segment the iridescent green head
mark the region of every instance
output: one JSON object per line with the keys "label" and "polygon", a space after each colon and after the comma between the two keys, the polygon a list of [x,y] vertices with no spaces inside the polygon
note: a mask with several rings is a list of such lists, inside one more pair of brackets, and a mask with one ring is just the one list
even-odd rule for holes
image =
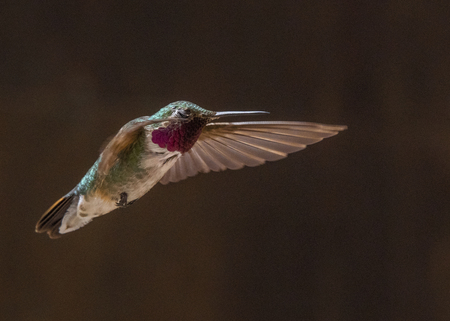
{"label": "iridescent green head", "polygon": [[150,118],[155,119],[179,118],[200,117],[212,118],[217,112],[207,110],[202,108],[195,104],[187,101],[177,101],[170,104],[162,108]]}

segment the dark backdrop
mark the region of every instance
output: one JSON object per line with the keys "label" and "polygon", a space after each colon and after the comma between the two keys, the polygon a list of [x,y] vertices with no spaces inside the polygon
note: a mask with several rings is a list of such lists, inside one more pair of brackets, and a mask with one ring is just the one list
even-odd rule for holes
{"label": "dark backdrop", "polygon": [[[0,4],[0,192],[0,318],[7,320],[450,320],[450,156],[449,97],[450,73],[448,1],[206,1],[36,1],[18,0]],[[189,100],[211,110],[270,110],[267,120],[299,120],[349,125],[349,130],[285,159],[256,168],[205,174],[166,187],[159,184],[133,206],[103,217],[57,241],[33,232],[36,221],[51,204],[74,187],[95,160],[102,142],[130,120],[153,112],[175,100]]]}

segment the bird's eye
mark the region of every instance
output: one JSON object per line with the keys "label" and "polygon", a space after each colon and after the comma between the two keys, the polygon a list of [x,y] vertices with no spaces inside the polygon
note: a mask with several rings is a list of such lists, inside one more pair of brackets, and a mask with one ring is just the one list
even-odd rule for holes
{"label": "bird's eye", "polygon": [[181,118],[188,118],[190,114],[190,111],[188,110],[181,109],[177,110],[177,116]]}

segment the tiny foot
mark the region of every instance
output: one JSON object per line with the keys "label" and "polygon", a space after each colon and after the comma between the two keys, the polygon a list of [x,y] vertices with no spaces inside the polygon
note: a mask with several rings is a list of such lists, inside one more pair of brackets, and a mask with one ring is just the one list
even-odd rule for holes
{"label": "tiny foot", "polygon": [[120,195],[120,200],[115,204],[119,207],[123,207],[124,208],[132,205],[137,199],[133,200],[129,202],[127,200],[128,194],[126,192],[122,192]]}

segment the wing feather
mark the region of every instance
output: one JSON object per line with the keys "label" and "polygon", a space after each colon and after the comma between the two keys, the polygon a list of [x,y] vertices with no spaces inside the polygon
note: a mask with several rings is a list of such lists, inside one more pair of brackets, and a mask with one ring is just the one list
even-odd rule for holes
{"label": "wing feather", "polygon": [[237,140],[230,137],[225,137],[217,136],[216,139],[222,142],[232,148],[242,153],[245,153],[257,159],[259,159],[271,161],[275,161],[286,157],[286,153],[281,153],[259,148],[245,143]]}
{"label": "wing feather", "polygon": [[193,148],[198,154],[205,163],[212,171],[217,171],[215,172],[221,171],[226,169],[226,167],[208,151],[207,146],[205,146],[203,140],[199,139],[194,146],[196,148]]}
{"label": "wing feather", "polygon": [[184,158],[185,156],[185,162],[184,162],[187,169],[186,175],[189,177],[195,176],[197,173],[203,170],[203,164],[201,160],[200,160],[199,164],[196,164],[196,162],[193,158],[193,153],[189,151],[190,152],[185,153]]}
{"label": "wing feather", "polygon": [[245,166],[257,166],[263,164],[267,161],[274,161],[284,158],[290,153],[304,149],[308,145],[318,142],[326,138],[333,136],[346,129],[346,126],[332,125],[304,122],[249,122],[213,123],[206,125],[199,139],[189,152],[183,154],[161,180],[161,183],[175,182],[195,175],[199,172],[220,171],[227,169],[239,169]]}
{"label": "wing feather", "polygon": [[224,168],[233,169],[239,169],[243,167],[243,164],[238,161],[232,157],[228,151],[224,151],[219,147],[220,143],[217,142],[212,139],[204,139],[206,140],[202,140],[203,146],[203,148],[207,150],[206,151],[226,167]]}
{"label": "wing feather", "polygon": [[98,174],[106,175],[113,166],[117,160],[120,154],[128,149],[131,145],[137,141],[140,136],[144,134],[144,127],[148,125],[166,121],[172,121],[172,119],[149,119],[151,120],[142,121],[134,123],[130,123],[121,128],[119,132],[111,139],[101,154],[101,159],[98,166]]}
{"label": "wing feather", "polygon": [[[199,155],[196,149],[193,149],[189,150],[188,154],[190,154],[192,163],[192,167],[198,170],[199,172],[206,173],[210,172],[211,170],[205,162]],[[194,176],[196,174],[195,172]]]}
{"label": "wing feather", "polygon": [[172,174],[171,176],[172,171],[170,168],[161,179],[159,182],[163,184],[164,185],[165,185],[172,181]]}
{"label": "wing feather", "polygon": [[236,148],[234,141],[218,136],[216,137],[210,137],[215,143],[215,147],[223,154],[227,154],[231,157],[235,159],[243,165],[252,167],[255,166],[260,165],[264,163],[265,159],[257,156],[258,155],[252,155],[251,153],[247,152],[243,149]]}

